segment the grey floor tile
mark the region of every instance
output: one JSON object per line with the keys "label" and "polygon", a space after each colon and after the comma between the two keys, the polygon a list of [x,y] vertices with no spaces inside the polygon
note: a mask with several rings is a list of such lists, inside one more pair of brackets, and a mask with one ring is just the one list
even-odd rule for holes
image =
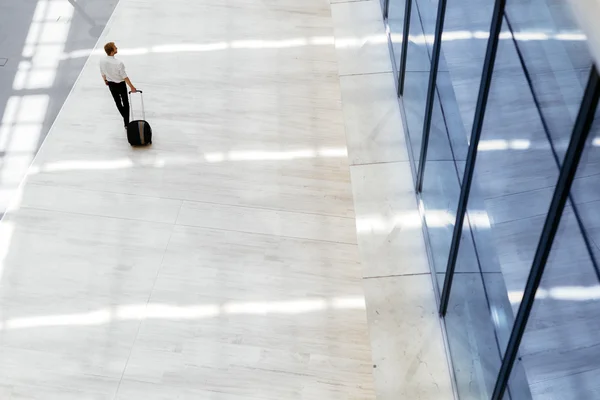
{"label": "grey floor tile", "polygon": [[[439,319],[431,281],[431,275],[423,275],[370,279],[364,281],[367,304],[367,315],[369,322],[374,363],[378,366],[374,371],[375,381],[382,379],[395,384],[385,386],[391,389],[387,392],[379,392],[377,398],[383,400],[436,400],[453,398],[452,390]],[[388,332],[402,332],[402,335],[389,335]]]}
{"label": "grey floor tile", "polygon": [[413,187],[409,162],[389,163],[354,166],[351,169],[359,248],[363,262],[363,276],[370,277],[424,273],[429,273],[430,269],[427,258],[421,223]]}
{"label": "grey floor tile", "polygon": [[342,105],[344,113],[346,137],[349,158],[351,165],[381,162],[402,161],[407,161],[408,157],[403,126],[397,98],[394,88],[394,77],[392,73],[357,75],[341,77],[340,82],[342,94]]}
{"label": "grey floor tile", "polygon": [[370,73],[392,72],[392,68],[388,44],[382,19],[381,6],[378,0],[367,0],[355,2],[337,3],[331,5],[336,41],[336,50],[340,76]]}

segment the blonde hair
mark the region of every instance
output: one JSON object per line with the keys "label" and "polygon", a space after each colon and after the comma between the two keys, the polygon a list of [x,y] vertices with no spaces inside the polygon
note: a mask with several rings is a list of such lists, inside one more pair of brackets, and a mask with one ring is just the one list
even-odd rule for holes
{"label": "blonde hair", "polygon": [[104,49],[107,55],[109,55],[113,54],[116,49],[116,46],[114,42],[109,42],[104,45]]}

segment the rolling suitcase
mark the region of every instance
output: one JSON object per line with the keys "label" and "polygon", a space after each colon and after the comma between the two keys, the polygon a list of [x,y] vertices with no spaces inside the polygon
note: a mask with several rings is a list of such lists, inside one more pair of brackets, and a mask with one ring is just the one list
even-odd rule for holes
{"label": "rolling suitcase", "polygon": [[129,100],[131,112],[131,121],[127,127],[127,135],[130,146],[144,146],[152,144],[152,130],[150,124],[145,119],[145,111],[143,99],[143,92],[138,90],[136,93],[140,93],[142,113],[142,119],[135,120],[134,117],[132,102],[132,92],[129,90]]}

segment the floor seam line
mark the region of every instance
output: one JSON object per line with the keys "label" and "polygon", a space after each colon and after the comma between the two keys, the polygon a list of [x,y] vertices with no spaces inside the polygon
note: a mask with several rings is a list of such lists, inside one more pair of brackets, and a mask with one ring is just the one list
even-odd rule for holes
{"label": "floor seam line", "polygon": [[395,274],[376,276],[370,276],[364,277],[361,279],[365,280],[378,279],[386,278],[403,277],[416,276],[420,276],[431,275],[431,273],[429,272],[425,272],[423,273],[419,273],[399,274]]}
{"label": "floor seam line", "polygon": [[[339,74],[340,77],[347,77],[358,76],[369,75],[388,74],[393,73],[393,71],[391,70],[389,71],[370,72],[362,73],[355,73],[343,74]],[[362,0],[360,1],[365,1],[363,0]]]}
{"label": "floor seam line", "polygon": [[336,241],[332,240],[315,239],[311,238],[306,238],[294,236],[266,233],[257,232],[241,231],[232,229],[201,226],[184,224],[176,224],[173,226],[179,226],[191,228],[207,229],[212,230],[227,232],[247,234],[254,235],[267,236],[277,238],[281,238],[299,240],[305,240],[313,242],[317,242],[335,244],[354,246],[358,246],[358,243]]}
{"label": "floor seam line", "polygon": [[[164,262],[174,231],[176,225],[172,225],[170,234],[161,259],[152,287],[150,290],[146,304],[146,311],[151,299],[164,264]],[[122,382],[136,343],[138,339],[141,329],[143,323],[146,318],[142,318],[139,323],[137,331],[135,336],[126,362],[120,379],[115,393],[115,399],[117,398],[120,388]],[[182,201],[180,205],[179,211],[180,212],[183,205]],[[178,212],[177,218],[179,216]]]}
{"label": "floor seam line", "polygon": [[111,219],[127,221],[149,223],[153,224],[168,225],[174,226],[177,224],[174,222],[166,222],[156,221],[144,219],[139,219],[124,217],[119,217],[115,216],[94,214],[84,213],[72,211],[64,211],[51,209],[47,208],[39,207],[22,206],[15,212],[9,212],[4,215],[10,217],[12,213],[12,215],[18,215],[18,211],[23,210],[34,210],[52,212],[60,214],[69,214],[79,216],[95,217]]}
{"label": "floor seam line", "polygon": [[[74,186],[61,186],[36,183],[28,183],[37,186],[63,188],[67,189],[80,190],[95,193],[106,193],[127,196],[148,198],[152,199],[169,200],[212,205],[222,206],[243,208],[269,211],[290,213],[311,215],[355,220],[356,216],[346,216],[322,213],[318,213],[301,211],[295,211],[272,208],[243,205],[227,204],[215,202],[185,199],[172,197],[156,196],[141,194],[124,193],[120,192],[99,190],[78,188]],[[53,211],[55,210],[36,207],[32,207],[24,206],[20,208],[29,208],[44,209],[49,211]],[[86,215],[101,216],[103,215],[91,214],[83,214]]]}
{"label": "floor seam line", "polygon": [[384,161],[372,162],[360,163],[350,164],[350,167],[359,166],[379,165],[391,164],[400,163],[410,163],[410,160],[396,160],[392,161]]}
{"label": "floor seam line", "polygon": [[[277,237],[300,240],[306,240],[316,242],[330,243],[357,246],[357,243],[328,240],[309,238],[305,238],[297,236],[281,235],[267,233],[244,231],[236,230],[232,229],[203,226],[186,224],[174,222],[162,222],[139,219],[91,214],[68,211],[63,211],[34,207],[30,207],[24,206],[19,209],[25,209],[54,212],[61,214],[69,214],[83,216],[105,218],[127,221],[149,223],[174,226],[172,227],[179,226],[193,228],[206,229],[255,235]],[[183,205],[183,200],[182,202],[181,208]]]}

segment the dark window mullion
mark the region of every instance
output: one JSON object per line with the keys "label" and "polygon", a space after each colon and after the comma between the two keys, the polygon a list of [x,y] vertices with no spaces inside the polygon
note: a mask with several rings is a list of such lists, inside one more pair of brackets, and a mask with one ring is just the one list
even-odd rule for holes
{"label": "dark window mullion", "polygon": [[[436,85],[442,42],[442,36],[444,24],[447,0],[439,0],[437,14],[433,48],[431,59],[431,65],[428,88],[425,113],[423,125],[421,146],[419,162],[417,174],[416,191],[421,192],[422,188],[424,172],[429,142],[429,138],[435,97],[436,93]],[[423,29],[424,33],[425,36],[425,29]],[[427,48],[426,40],[425,45]]]}
{"label": "dark window mullion", "polygon": [[451,244],[440,302],[440,315],[445,316],[447,310],[456,263],[459,250],[463,227],[476,161],[478,144],[480,140],[494,67],[499,41],[499,36],[501,31],[506,0],[496,0],[492,16],[490,31],[476,106],[470,140],[462,182]]}

